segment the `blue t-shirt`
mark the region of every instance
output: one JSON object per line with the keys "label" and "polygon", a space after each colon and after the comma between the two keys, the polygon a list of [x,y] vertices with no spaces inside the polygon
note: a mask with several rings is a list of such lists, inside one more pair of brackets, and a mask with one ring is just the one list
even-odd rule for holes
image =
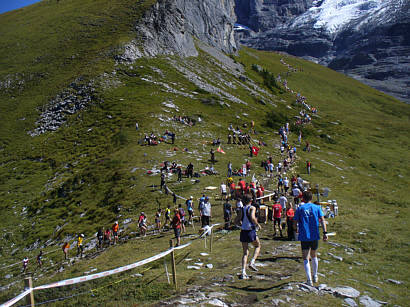
{"label": "blue t-shirt", "polygon": [[298,221],[299,228],[299,232],[298,241],[315,241],[320,239],[319,230],[319,218],[323,217],[324,215],[320,206],[316,205],[312,203],[306,203],[299,207],[296,211],[294,216],[294,220]]}

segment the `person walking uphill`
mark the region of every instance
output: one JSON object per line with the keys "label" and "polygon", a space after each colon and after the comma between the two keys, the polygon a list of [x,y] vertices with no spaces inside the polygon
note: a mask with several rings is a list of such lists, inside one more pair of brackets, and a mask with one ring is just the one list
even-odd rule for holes
{"label": "person walking uphill", "polygon": [[84,234],[80,234],[77,240],[77,258],[80,254],[82,259],[83,255],[83,244]]}
{"label": "person walking uphill", "polygon": [[202,225],[202,227],[209,226],[210,222],[211,212],[211,205],[209,201],[209,197],[205,197],[204,202],[203,201],[200,205],[200,210]]}
{"label": "person walking uphill", "polygon": [[253,244],[255,248],[254,253],[249,265],[249,268],[254,271],[258,271],[255,265],[255,261],[259,254],[261,246],[259,239],[256,232],[257,230],[261,229],[255,215],[256,211],[255,207],[251,205],[252,201],[252,195],[246,194],[243,199],[245,203],[245,206],[241,208],[235,220],[235,225],[241,225],[240,241],[241,241],[243,249],[242,264],[242,274],[240,275],[240,279],[249,279],[249,277],[246,273],[246,269],[249,253],[248,244],[251,243]]}
{"label": "person walking uphill", "polygon": [[[311,203],[312,197],[312,193],[309,191],[304,191],[303,196],[304,204],[297,209],[294,216],[294,224],[296,229],[296,223],[299,228],[299,235],[298,240],[301,241],[302,256],[304,261],[304,267],[307,278],[307,284],[311,286],[318,281],[318,277],[317,273],[318,269],[318,261],[317,256],[318,242],[320,238],[319,231],[319,218],[321,223],[323,231],[323,242],[328,240],[324,215],[320,206]],[[311,268],[309,262],[310,255],[312,260],[312,274],[311,273]],[[313,274],[313,283],[312,280],[312,276]]]}

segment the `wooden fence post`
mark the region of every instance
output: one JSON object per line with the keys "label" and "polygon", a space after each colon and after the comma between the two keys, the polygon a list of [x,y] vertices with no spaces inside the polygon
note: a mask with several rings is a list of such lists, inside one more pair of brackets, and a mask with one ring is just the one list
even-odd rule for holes
{"label": "wooden fence post", "polygon": [[[26,297],[26,304],[32,306],[30,307],[34,307],[35,306],[34,299],[34,293],[32,290]],[[32,278],[33,277],[29,276],[24,279],[24,283],[25,289],[31,289],[33,288],[32,283]]]}
{"label": "wooden fence post", "polygon": [[[175,258],[175,254],[174,249],[171,253],[172,269],[173,281],[175,289],[176,291],[177,289],[177,284],[176,269]],[[174,247],[174,243],[173,240],[170,240],[170,248],[172,248]]]}

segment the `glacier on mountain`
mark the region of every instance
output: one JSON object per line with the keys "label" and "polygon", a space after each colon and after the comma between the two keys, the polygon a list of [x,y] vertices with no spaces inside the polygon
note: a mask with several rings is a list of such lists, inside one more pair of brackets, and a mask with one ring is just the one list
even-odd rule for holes
{"label": "glacier on mountain", "polygon": [[388,11],[386,10],[396,7],[398,10],[402,5],[404,0],[326,0],[322,1],[313,1],[313,6],[303,14],[295,18],[290,26],[293,28],[313,22],[313,28],[318,29],[322,29],[326,31],[331,35],[335,35],[353,22],[357,22],[356,27],[359,31],[360,26],[366,24],[371,19],[378,17],[385,17],[382,15]]}

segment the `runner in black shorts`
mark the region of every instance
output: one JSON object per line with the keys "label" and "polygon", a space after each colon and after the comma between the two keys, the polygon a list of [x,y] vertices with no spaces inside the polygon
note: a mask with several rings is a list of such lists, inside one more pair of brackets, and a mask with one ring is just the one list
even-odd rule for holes
{"label": "runner in black shorts", "polygon": [[[318,240],[320,239],[319,228],[319,221],[323,229],[323,241],[327,241],[327,236],[325,220],[321,207],[312,203],[311,204],[312,194],[309,190],[303,193],[304,204],[297,209],[294,216],[294,228],[299,227],[299,234],[298,238],[301,242],[302,256],[304,260],[304,267],[307,278],[307,284],[311,286],[318,281],[318,260],[316,252],[318,248]],[[312,275],[309,260],[311,256],[312,268]],[[313,280],[311,279],[313,274]]]}

